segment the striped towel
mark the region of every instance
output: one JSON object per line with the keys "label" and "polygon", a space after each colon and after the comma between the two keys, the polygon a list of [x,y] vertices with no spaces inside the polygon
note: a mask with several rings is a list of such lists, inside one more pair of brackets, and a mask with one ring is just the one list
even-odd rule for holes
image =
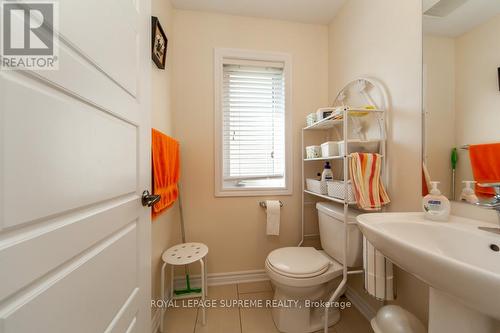
{"label": "striped towel", "polygon": [[380,177],[381,171],[381,155],[370,153],[351,153],[350,155],[349,164],[350,174],[358,207],[364,210],[380,210],[382,205],[387,205],[390,201]]}

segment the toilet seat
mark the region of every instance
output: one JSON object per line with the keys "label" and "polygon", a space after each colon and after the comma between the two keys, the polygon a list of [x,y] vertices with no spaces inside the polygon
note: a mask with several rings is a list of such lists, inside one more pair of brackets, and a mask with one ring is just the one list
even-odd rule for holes
{"label": "toilet seat", "polygon": [[265,267],[268,274],[271,280],[275,283],[290,287],[300,287],[298,288],[315,286],[317,285],[328,282],[337,277],[342,275],[343,266],[334,259],[327,255],[324,251],[316,250],[319,254],[323,256],[329,263],[326,270],[319,274],[314,276],[308,277],[302,277],[298,276],[296,277],[288,276],[284,275],[281,271],[272,266],[267,258],[265,262]]}
{"label": "toilet seat", "polygon": [[332,262],[319,251],[312,247],[285,247],[274,250],[267,257],[267,263],[270,268],[277,273],[284,276],[298,279],[303,278],[311,278],[322,274],[327,271],[331,263]]}

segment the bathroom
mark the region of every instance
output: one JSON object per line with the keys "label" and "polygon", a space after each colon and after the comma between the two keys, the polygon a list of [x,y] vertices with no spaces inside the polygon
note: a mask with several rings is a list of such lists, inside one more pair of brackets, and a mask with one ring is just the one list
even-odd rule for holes
{"label": "bathroom", "polygon": [[[500,115],[500,52],[496,37],[500,31],[500,5],[490,0],[287,0],[263,1],[191,0],[79,1],[60,0],[53,3],[58,68],[17,69],[0,68],[0,120],[2,137],[0,151],[0,331],[5,333],[44,332],[222,332],[337,332],[479,332],[500,333],[500,235],[480,228],[498,228],[497,212],[486,205],[492,198],[474,197],[484,190],[472,182],[472,195],[463,196],[463,181],[500,182],[500,151],[477,153],[475,146],[498,146]],[[231,78],[256,73],[257,77],[274,80],[273,104],[278,113],[265,121],[255,120],[263,130],[246,129],[263,141],[272,129],[271,167],[255,158],[229,160],[231,142],[243,138],[228,130],[225,121],[230,115]],[[374,209],[363,209],[307,187],[307,178],[319,183],[328,160],[335,180],[348,176],[352,158],[342,157],[341,148],[354,152],[342,137],[364,134],[378,142],[375,150],[358,150],[380,155],[380,183],[388,197]],[[291,248],[290,260],[312,265],[326,258],[336,272],[322,284],[321,297],[311,297],[312,290],[297,298],[268,259],[282,248]],[[365,282],[370,269],[364,246],[371,246],[385,263],[390,264],[392,292],[375,298]],[[451,215],[444,221],[424,220],[423,197],[432,190],[430,181],[440,181],[439,189],[451,202]],[[346,249],[358,249],[356,267],[341,266],[345,249],[330,238],[343,241],[346,220],[357,234]],[[175,262],[167,256],[187,242],[199,253],[186,253],[190,260]],[[480,162],[487,155],[487,179],[478,177],[468,156],[475,153]],[[313,129],[337,113],[346,115],[325,131]],[[251,80],[249,97],[259,96],[260,79]],[[333,153],[321,154],[321,143],[338,142]],[[343,219],[345,213],[374,213],[366,218]],[[298,305],[316,309],[317,318],[299,309]],[[307,146],[317,146],[316,157],[307,156]],[[452,277],[445,283],[432,279],[439,274]],[[343,134],[344,119],[354,132]],[[321,251],[332,244],[335,255]],[[337,226],[334,230],[321,228],[320,223]],[[326,211],[335,206],[335,219]],[[325,108],[334,114],[316,113]],[[423,246],[423,252],[407,250]],[[425,260],[439,256],[437,263]],[[330,308],[325,304],[335,294]]]}

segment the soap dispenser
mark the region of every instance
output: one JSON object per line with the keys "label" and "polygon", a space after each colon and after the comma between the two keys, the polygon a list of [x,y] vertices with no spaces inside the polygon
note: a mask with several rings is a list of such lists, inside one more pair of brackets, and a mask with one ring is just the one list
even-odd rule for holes
{"label": "soap dispenser", "polygon": [[333,179],[333,172],[332,174],[330,163],[327,161],[324,166],[324,169],[322,173],[321,180],[322,181],[332,181]]}
{"label": "soap dispenser", "polygon": [[450,203],[448,199],[443,195],[441,193],[438,187],[439,182],[435,181],[431,181],[430,183],[432,187],[430,193],[423,198],[423,208],[426,218],[430,220],[437,221],[446,221],[449,219],[450,211]]}
{"label": "soap dispenser", "polygon": [[473,190],[472,185],[476,183],[476,181],[461,181],[464,185],[464,187],[461,194],[460,199],[472,204],[479,202],[478,198],[475,193],[474,188]]}

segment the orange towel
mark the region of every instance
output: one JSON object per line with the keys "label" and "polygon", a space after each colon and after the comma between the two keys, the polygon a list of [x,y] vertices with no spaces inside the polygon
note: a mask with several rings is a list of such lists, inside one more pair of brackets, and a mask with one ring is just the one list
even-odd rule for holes
{"label": "orange towel", "polygon": [[[500,143],[494,143],[488,144],[469,145],[469,152],[471,165],[475,181],[479,183],[496,182],[500,182]],[[478,196],[490,196],[494,195],[493,189],[480,187],[476,185],[475,191]]]}
{"label": "orange towel", "polygon": [[352,153],[350,156],[349,163],[350,175],[358,207],[364,210],[380,210],[382,206],[388,204],[390,201],[388,194],[387,194],[380,176],[381,172],[381,155],[369,153]]}
{"label": "orange towel", "polygon": [[430,183],[431,179],[427,168],[425,162],[422,162],[422,196],[425,196],[429,194]]}
{"label": "orange towel", "polygon": [[179,143],[174,139],[164,134],[157,130],[152,129],[152,164],[153,186],[153,193],[162,197],[153,207],[152,214],[153,219],[157,217],[161,212],[169,208],[176,200],[178,196],[178,184],[180,173],[180,162]]}
{"label": "orange towel", "polygon": [[425,176],[424,170],[422,170],[422,196],[425,196],[429,194],[429,191],[428,186],[426,181]]}

